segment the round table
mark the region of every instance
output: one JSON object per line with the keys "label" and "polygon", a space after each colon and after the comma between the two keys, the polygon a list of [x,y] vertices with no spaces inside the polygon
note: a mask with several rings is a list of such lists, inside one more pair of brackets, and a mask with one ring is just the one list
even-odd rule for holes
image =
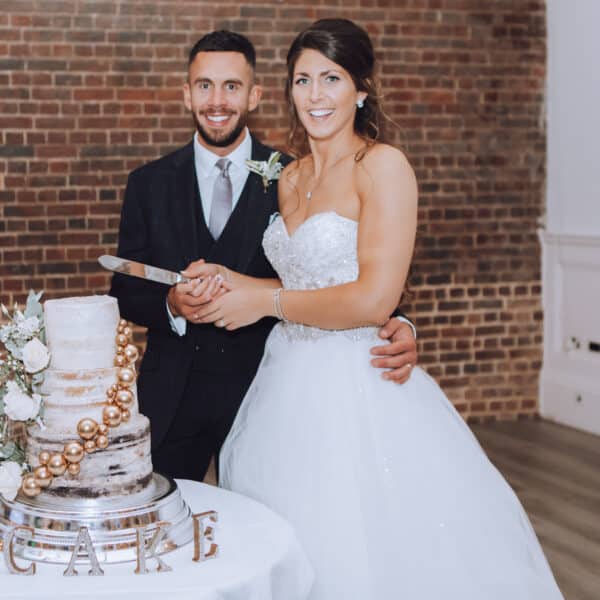
{"label": "round table", "polygon": [[[313,580],[313,572],[291,526],[283,519],[261,504],[245,497],[210,485],[180,479],[177,484],[193,513],[215,510],[218,514],[214,540],[219,546],[218,558],[202,562],[193,562],[193,543],[161,556],[162,560],[172,567],[172,571],[139,575],[134,574],[135,562],[102,565],[104,576],[90,577],[88,564],[76,565],[79,575],[74,577],[62,576],[67,566],[37,563],[37,573],[33,576],[10,575],[4,563],[0,559],[0,599],[57,600],[72,598],[91,600],[102,599],[223,600],[304,600],[308,596]],[[148,559],[148,567],[153,571],[156,566],[156,560]],[[21,567],[27,565],[21,559],[16,560]]]}

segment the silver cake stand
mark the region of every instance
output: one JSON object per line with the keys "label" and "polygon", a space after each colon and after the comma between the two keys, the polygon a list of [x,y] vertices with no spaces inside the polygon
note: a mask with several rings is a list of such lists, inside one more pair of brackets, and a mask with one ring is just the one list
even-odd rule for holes
{"label": "silver cake stand", "polygon": [[193,524],[190,511],[174,481],[155,472],[150,483],[143,491],[117,500],[110,498],[87,499],[79,498],[57,498],[41,495],[32,499],[21,494],[13,501],[7,501],[0,494],[0,537],[4,538],[7,531],[17,524],[34,528],[33,540],[26,541],[16,536],[13,544],[15,556],[38,562],[59,563],[67,564],[70,560],[81,526],[87,526],[99,563],[116,563],[136,560],[136,528],[147,525],[150,536],[159,522],[168,522],[167,533],[158,547],[158,553],[165,553],[189,543],[193,538]]}

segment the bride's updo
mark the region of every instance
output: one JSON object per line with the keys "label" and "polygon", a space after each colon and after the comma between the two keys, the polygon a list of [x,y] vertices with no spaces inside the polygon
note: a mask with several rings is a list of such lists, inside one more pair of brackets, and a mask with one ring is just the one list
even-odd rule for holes
{"label": "bride's updo", "polygon": [[291,151],[298,156],[305,154],[308,148],[306,133],[299,119],[292,98],[293,75],[296,63],[302,51],[308,49],[317,51],[346,70],[351,77],[357,90],[367,93],[363,108],[357,110],[354,125],[355,132],[370,146],[379,139],[383,113],[380,106],[378,87],[374,77],[375,56],[371,41],[366,31],[348,19],[323,19],[315,22],[297,36],[293,42],[287,54],[287,67],[286,98],[288,103],[291,122],[288,143]]}

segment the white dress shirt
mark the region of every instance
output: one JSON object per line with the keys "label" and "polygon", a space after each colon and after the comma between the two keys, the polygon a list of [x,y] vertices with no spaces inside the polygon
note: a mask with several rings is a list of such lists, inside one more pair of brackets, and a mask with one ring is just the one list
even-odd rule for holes
{"label": "white dress shirt", "polygon": [[[252,149],[252,140],[249,132],[246,127],[244,138],[237,148],[224,157],[217,155],[199,143],[198,134],[194,134],[193,145],[195,171],[201,200],[203,213],[206,224],[209,224],[213,189],[217,176],[221,174],[221,170],[215,165],[222,157],[230,160],[229,174],[232,185],[232,213],[235,208],[245,185],[250,171],[246,164],[246,160],[251,159]],[[182,316],[176,317],[172,315],[167,302],[167,312],[171,326],[174,332],[181,336],[185,335],[187,327],[186,319]]]}

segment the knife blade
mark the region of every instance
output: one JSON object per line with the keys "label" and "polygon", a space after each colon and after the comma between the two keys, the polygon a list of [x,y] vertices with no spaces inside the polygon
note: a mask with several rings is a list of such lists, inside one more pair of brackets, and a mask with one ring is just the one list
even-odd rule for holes
{"label": "knife blade", "polygon": [[145,279],[165,284],[171,286],[180,283],[188,283],[190,280],[179,273],[138,262],[108,255],[103,255],[98,258],[100,265],[106,269],[114,272]]}

